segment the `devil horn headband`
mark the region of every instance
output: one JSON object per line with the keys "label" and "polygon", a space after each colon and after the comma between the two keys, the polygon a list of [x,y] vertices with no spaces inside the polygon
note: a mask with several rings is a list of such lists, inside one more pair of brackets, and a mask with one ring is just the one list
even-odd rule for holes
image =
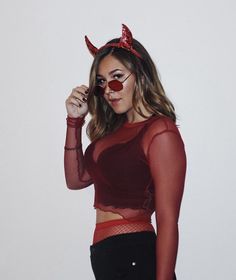
{"label": "devil horn headband", "polygon": [[127,26],[123,24],[122,25],[122,36],[120,37],[120,41],[117,43],[109,43],[99,48],[99,49],[94,46],[90,41],[86,35],[85,37],[85,41],[88,48],[91,54],[94,56],[101,50],[108,47],[112,47],[123,48],[129,51],[139,58],[142,58],[140,54],[134,49],[132,45],[133,43],[133,37],[131,32]]}

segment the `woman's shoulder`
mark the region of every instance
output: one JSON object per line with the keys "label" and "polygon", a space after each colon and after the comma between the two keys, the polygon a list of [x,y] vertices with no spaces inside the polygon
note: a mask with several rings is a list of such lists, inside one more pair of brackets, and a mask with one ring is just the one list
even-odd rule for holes
{"label": "woman's shoulder", "polygon": [[152,117],[148,125],[148,129],[149,131],[152,130],[155,132],[160,132],[168,130],[174,130],[178,129],[176,124],[173,119],[167,116],[163,115],[156,115]]}
{"label": "woman's shoulder", "polygon": [[145,130],[145,138],[151,139],[155,136],[169,131],[169,132],[173,132],[179,135],[180,135],[179,130],[174,120],[173,121],[170,117],[163,115],[155,115],[149,121]]}

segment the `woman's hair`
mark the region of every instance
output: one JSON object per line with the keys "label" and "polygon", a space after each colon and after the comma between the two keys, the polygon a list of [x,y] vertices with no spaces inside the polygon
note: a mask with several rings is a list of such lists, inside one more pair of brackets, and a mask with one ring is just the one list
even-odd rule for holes
{"label": "woman's hair", "polygon": [[[117,59],[131,72],[135,75],[136,80],[132,103],[135,111],[145,118],[148,118],[143,113],[137,103],[141,101],[147,111],[154,115],[164,115],[169,117],[176,123],[176,117],[174,105],[171,102],[166,95],[163,87],[160,81],[156,67],[150,56],[144,47],[137,40],[133,39],[133,48],[142,56],[142,60],[127,50],[115,47],[108,47],[101,50],[96,55],[90,70],[89,92],[87,104],[88,104],[88,110],[92,117],[87,127],[87,134],[91,141],[95,140],[119,128],[126,120],[126,114],[116,114],[103,97],[94,95],[98,70],[99,65],[102,59],[108,55],[112,55]],[[117,38],[107,42],[110,43],[117,43],[121,39]]]}

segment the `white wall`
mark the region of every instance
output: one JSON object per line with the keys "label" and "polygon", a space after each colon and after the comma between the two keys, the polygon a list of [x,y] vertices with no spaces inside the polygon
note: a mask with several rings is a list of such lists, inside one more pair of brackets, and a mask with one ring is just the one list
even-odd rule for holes
{"label": "white wall", "polygon": [[[95,211],[92,206],[94,193],[93,187],[80,191],[70,191],[65,186],[63,160],[66,112],[64,103],[72,88],[80,84],[88,82],[88,74],[92,59],[84,44],[84,34],[88,35],[94,44],[100,46],[113,37],[120,36],[121,23],[127,24],[131,29],[135,37],[143,43],[154,59],[161,74],[161,78],[168,95],[175,105],[188,157],[188,168],[185,193],[182,205],[180,221],[180,243],[176,271],[179,280],[236,279],[234,259],[236,250],[235,239],[236,234],[235,217],[235,121],[235,76],[236,22],[235,18],[236,2],[232,0],[164,1],[93,1],[45,1],[16,0],[6,1],[0,0],[0,85],[1,89],[0,116],[1,135],[0,148],[0,189],[0,278],[6,280],[20,279],[35,280],[94,279],[89,260],[89,251],[95,220]],[[85,140],[84,149],[89,144]]]}

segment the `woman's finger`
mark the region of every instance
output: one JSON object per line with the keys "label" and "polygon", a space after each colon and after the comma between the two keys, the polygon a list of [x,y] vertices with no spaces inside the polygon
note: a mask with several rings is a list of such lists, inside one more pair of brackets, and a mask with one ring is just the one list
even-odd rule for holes
{"label": "woman's finger", "polygon": [[87,96],[85,93],[77,90],[73,90],[72,92],[72,96],[73,96],[77,98],[84,98],[82,97],[86,98]]}

